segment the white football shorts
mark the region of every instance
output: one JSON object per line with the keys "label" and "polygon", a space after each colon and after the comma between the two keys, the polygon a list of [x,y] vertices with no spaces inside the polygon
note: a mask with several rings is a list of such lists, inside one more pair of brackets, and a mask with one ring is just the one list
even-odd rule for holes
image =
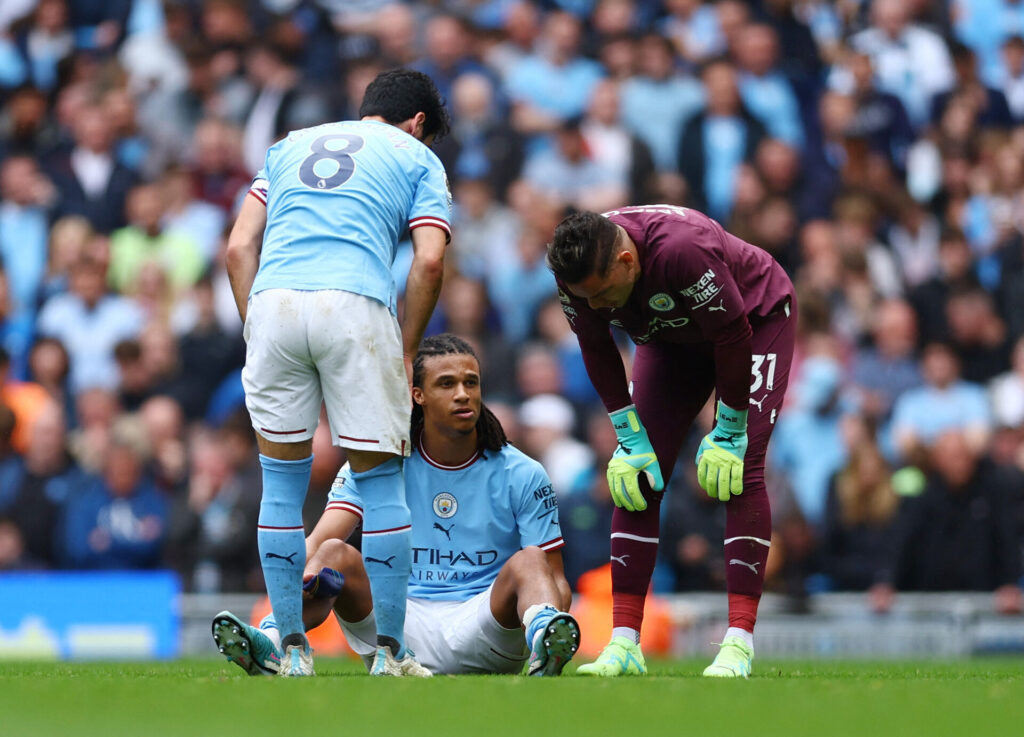
{"label": "white football shorts", "polygon": [[[408,599],[405,627],[406,646],[414,653],[417,661],[436,674],[519,674],[529,656],[522,628],[506,629],[495,620],[490,607],[491,587],[466,601],[443,601],[414,598]],[[369,670],[376,648],[376,629],[373,615],[360,622],[349,623],[337,618],[351,648],[361,656]]]}
{"label": "white football shorts", "polygon": [[242,376],[247,406],[254,429],[264,438],[278,442],[296,442],[311,439],[319,421],[321,401],[325,403],[334,445],[348,448],[406,455],[410,448],[408,433],[412,402],[405,373],[401,334],[397,322],[384,305],[371,298],[340,290],[303,291],[283,289],[268,289],[251,296],[243,333],[247,348]]}

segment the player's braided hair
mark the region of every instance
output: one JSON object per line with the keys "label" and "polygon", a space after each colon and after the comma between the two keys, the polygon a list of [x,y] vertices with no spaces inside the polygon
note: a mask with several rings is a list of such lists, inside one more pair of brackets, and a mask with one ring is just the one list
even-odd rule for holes
{"label": "player's braided hair", "polygon": [[379,74],[367,87],[359,111],[359,117],[380,116],[390,123],[397,124],[415,116],[419,111],[426,115],[423,127],[424,137],[434,136],[434,143],[440,140],[449,132],[450,119],[445,103],[432,79],[425,74],[414,70],[399,68]]}
{"label": "player's braided hair", "polygon": [[[469,342],[449,333],[429,337],[423,340],[413,362],[413,385],[422,388],[424,376],[424,362],[427,358],[450,355],[469,355],[479,363],[479,360]],[[478,450],[496,452],[509,443],[499,420],[485,405],[481,404],[481,410],[476,425],[478,446]],[[423,428],[424,420],[423,409],[414,402],[411,420],[410,437],[416,442]]]}
{"label": "player's braided hair", "polygon": [[614,248],[619,236],[618,227],[608,219],[597,213],[583,211],[572,214],[561,221],[555,230],[553,241],[548,245],[547,264],[558,279],[567,284],[576,284],[593,274],[603,277],[607,272]]}

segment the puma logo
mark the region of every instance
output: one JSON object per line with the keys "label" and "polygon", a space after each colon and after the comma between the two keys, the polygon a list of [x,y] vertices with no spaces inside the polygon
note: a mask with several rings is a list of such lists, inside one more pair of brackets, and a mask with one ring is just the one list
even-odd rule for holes
{"label": "puma logo", "polygon": [[751,563],[734,558],[729,560],[729,565],[735,565],[733,564],[741,565],[750,569],[756,574],[758,573],[757,566],[760,565],[760,561]]}
{"label": "puma logo", "polygon": [[715,311],[725,311],[726,309],[724,306],[724,298],[720,300],[719,306],[715,307],[710,305],[707,310],[708,312]]}
{"label": "puma logo", "polygon": [[384,560],[382,560],[371,557],[365,557],[365,561],[368,563],[371,562],[380,564],[384,565],[390,569],[393,568],[390,562],[396,558],[395,554]]}
{"label": "puma logo", "polygon": [[293,553],[287,556],[283,556],[272,552],[266,552],[265,555],[265,559],[279,559],[286,560],[290,565],[294,565],[293,559],[297,554],[297,552],[293,552]]}
{"label": "puma logo", "polygon": [[443,532],[446,536],[449,541],[451,540],[450,536],[450,532],[454,525],[454,524],[450,525],[447,529],[442,526],[439,523],[435,522],[433,524],[433,528]]}
{"label": "puma logo", "polygon": [[621,556],[610,556],[611,560],[619,563],[625,567],[628,565],[625,559],[631,556],[629,554],[625,554]]}
{"label": "puma logo", "polygon": [[767,397],[767,393],[759,400],[757,400],[752,397],[749,398],[749,403],[756,406],[758,408],[759,412],[763,412],[763,403]]}

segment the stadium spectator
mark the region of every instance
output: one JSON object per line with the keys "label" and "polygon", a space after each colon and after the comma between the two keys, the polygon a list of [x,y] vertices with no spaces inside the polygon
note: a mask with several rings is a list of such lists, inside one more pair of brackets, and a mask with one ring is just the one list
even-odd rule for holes
{"label": "stadium spectator", "polygon": [[928,450],[943,433],[953,430],[960,431],[974,454],[981,453],[990,437],[993,422],[983,387],[961,380],[960,359],[949,344],[934,342],[925,346],[922,355],[922,372],[925,384],[918,388],[907,390],[896,400],[893,410],[891,426],[893,443],[900,458],[911,463],[919,462],[921,452]]}
{"label": "stadium spectator", "polygon": [[721,31],[718,16],[712,4],[698,0],[667,0],[665,5],[668,12],[665,18],[661,21],[660,30],[663,36],[672,41],[679,55],[693,64],[698,64],[723,53],[726,49],[726,41]]}
{"label": "stadium spectator", "polygon": [[[900,98],[913,124],[919,128],[927,123],[930,103],[934,95],[948,90],[954,83],[953,65],[946,44],[938,34],[912,21],[910,7],[902,0],[874,0],[871,4],[871,26],[850,37],[850,44],[857,51],[870,56],[879,81],[879,88]],[[838,82],[833,74],[833,85]]]}
{"label": "stadium spectator", "polygon": [[4,480],[5,491],[0,499],[0,513],[13,521],[21,530],[25,552],[40,565],[53,568],[60,563],[59,528],[62,513],[69,500],[91,482],[68,454],[66,426],[63,410],[53,401],[46,403],[37,415],[31,428],[28,445],[15,473]]}
{"label": "stadium spectator", "polygon": [[1012,353],[1011,369],[993,378],[989,384],[989,392],[995,424],[1000,427],[1013,428],[1024,428],[1024,336],[1017,340]]}
{"label": "stadium spectator", "polygon": [[[891,564],[891,540],[899,499],[891,485],[891,469],[868,431],[857,438],[853,447],[849,448],[847,462],[830,480],[820,538],[819,570],[825,579],[818,582],[828,590],[843,591],[866,591],[877,584],[883,584],[889,579]],[[859,422],[851,417],[850,423]]]}
{"label": "stadium spectator", "polygon": [[159,567],[162,559],[162,544],[166,533],[168,517],[167,501],[143,473],[146,452],[143,439],[137,435],[137,430],[122,421],[113,430],[103,456],[102,476],[72,494],[65,505],[62,526],[62,566],[73,569],[142,569]]}
{"label": "stadium spectator", "polygon": [[908,296],[917,314],[920,328],[920,338],[922,342],[944,340],[949,333],[946,305],[952,293],[977,286],[978,282],[972,271],[972,259],[964,234],[957,228],[946,227],[940,235],[939,250],[939,269],[935,276],[912,289]]}
{"label": "stadium spectator", "polygon": [[225,214],[215,206],[194,196],[191,178],[187,169],[183,166],[174,164],[168,167],[164,172],[160,180],[163,203],[162,229],[169,235],[187,234],[197,247],[201,255],[204,266],[208,266],[214,261],[226,223]]}
{"label": "stadium spectator", "polygon": [[575,413],[571,404],[562,397],[552,394],[539,394],[529,398],[522,404],[519,414],[519,421],[522,431],[522,445],[524,452],[540,461],[549,475],[556,492],[561,496],[567,497],[584,492],[589,488],[594,458],[592,450],[572,436],[576,423]]}
{"label": "stadium spectator", "polygon": [[1005,323],[997,314],[990,293],[977,288],[953,293],[946,304],[947,320],[950,328],[949,341],[961,360],[962,376],[966,381],[981,384],[987,382],[1009,365],[1010,346]]}
{"label": "stadium spectator", "polygon": [[791,83],[779,68],[779,38],[770,24],[752,23],[741,29],[735,50],[740,94],[746,109],[759,118],[770,136],[780,140],[797,149],[801,149],[805,139],[799,102]]}
{"label": "stadium spectator", "polygon": [[246,59],[248,110],[243,126],[241,143],[243,160],[248,171],[256,172],[263,167],[267,148],[288,132],[327,122],[330,116],[327,101],[322,93],[305,82],[293,59],[289,58],[288,51],[271,43],[259,43],[250,50]]}
{"label": "stadium spectator", "polygon": [[[779,417],[770,451],[773,464],[790,478],[802,516],[817,530],[824,524],[825,507],[829,482],[834,473],[842,467],[847,459],[841,433],[842,419],[851,409],[849,398],[843,395],[841,366],[835,358],[823,355],[806,359],[801,365],[799,376],[794,385],[795,404]],[[805,444],[807,437],[815,437],[815,453],[806,453]]]}
{"label": "stadium spectator", "polygon": [[510,195],[514,209],[522,221],[514,246],[506,250],[493,252],[487,277],[489,297],[500,313],[503,333],[508,340],[518,343],[527,339],[537,308],[554,290],[554,281],[545,259],[545,246],[553,229],[564,209],[564,204],[559,200],[547,197],[526,182],[516,183]]}
{"label": "stadium spectator", "polygon": [[623,123],[649,147],[656,167],[663,178],[675,172],[678,161],[679,132],[688,118],[702,107],[704,94],[701,84],[694,76],[679,69],[674,49],[670,40],[660,34],[648,33],[639,39],[637,55],[637,73],[621,84],[621,113]]}
{"label": "stadium spectator", "polygon": [[255,532],[259,508],[257,491],[261,488],[261,476],[254,439],[247,416],[242,412],[236,412],[224,423],[216,434],[200,433],[192,442],[190,470],[186,493],[176,497],[172,503],[168,556],[174,567],[183,573],[186,589],[203,593],[227,591],[260,591],[262,587]]}
{"label": "stadium spectator", "polygon": [[706,92],[706,103],[703,109],[688,120],[680,132],[678,148],[678,168],[686,181],[689,201],[695,208],[704,211],[719,220],[725,220],[732,209],[737,169],[741,163],[751,161],[761,140],[766,135],[764,125],[744,108],[740,96],[735,68],[728,61],[718,60],[705,65],[700,75]]}
{"label": "stadium spectator", "polygon": [[192,286],[201,274],[204,266],[203,257],[195,240],[184,231],[166,231],[162,223],[165,212],[165,196],[158,183],[144,183],[136,186],[129,192],[126,204],[128,225],[113,232],[111,236],[108,281],[119,294],[133,294],[144,266],[154,262],[166,276],[174,290],[180,291]]}
{"label": "stadium spectator", "polygon": [[468,165],[457,172],[457,180],[453,187],[453,228],[455,232],[451,246],[454,265],[462,275],[475,279],[484,279],[497,255],[514,248],[521,226],[520,219],[505,203],[495,197],[494,189],[485,171],[469,169]]}
{"label": "stadium spectator", "polygon": [[15,318],[33,318],[47,258],[48,224],[48,210],[55,194],[51,185],[41,173],[34,159],[26,154],[6,157],[0,165],[0,262],[8,276],[11,304],[11,315]]}
{"label": "stadium spectator", "polygon": [[588,109],[580,124],[580,129],[585,147],[591,154],[595,162],[614,175],[615,179],[626,191],[626,201],[641,203],[663,202],[664,198],[659,190],[652,155],[647,145],[627,129],[622,121],[620,83],[609,78],[598,83],[588,103]]}
{"label": "stadium spectator", "polygon": [[[1022,481],[1019,476],[996,467],[979,455],[972,442],[961,431],[949,430],[938,436],[929,452],[929,460],[933,471],[919,496],[903,499],[892,537],[891,585],[893,591],[993,591],[995,611],[1004,614],[1018,614],[1022,607],[1022,594],[1018,583],[1021,563],[1015,516],[1009,508]],[[876,606],[882,608],[891,603],[891,593],[883,585],[874,593]]]}
{"label": "stadium spectator", "polygon": [[461,76],[469,74],[478,74],[489,76],[487,68],[472,55],[473,38],[464,21],[458,15],[442,13],[431,16],[423,29],[423,53],[419,60],[412,63],[411,67],[428,75],[435,82],[443,100],[454,100],[454,85]]}
{"label": "stadium spectator", "polygon": [[113,349],[120,340],[137,336],[142,328],[142,314],[139,308],[130,298],[106,294],[106,265],[84,254],[72,265],[67,293],[54,295],[41,308],[37,328],[41,335],[55,338],[63,344],[71,359],[71,387],[74,394],[91,387],[112,388],[116,386],[117,372],[114,364]]}
{"label": "stadium spectator", "polygon": [[902,193],[895,204],[891,206],[895,211],[893,221],[888,228],[887,239],[898,262],[903,283],[912,289],[937,275],[939,265],[939,245],[941,234],[941,220],[929,211],[927,207],[906,193]]}
{"label": "stadium spectator", "polygon": [[[444,316],[444,330],[464,340],[473,347],[481,366],[481,370],[488,374],[488,391],[495,396],[509,396],[514,392],[515,356],[512,345],[495,326],[497,315],[489,303],[485,283],[457,274],[447,277],[440,303],[440,307]],[[465,236],[466,231],[456,231]]]}
{"label": "stadium spectator", "polygon": [[527,159],[522,173],[524,181],[542,197],[547,200],[561,199],[572,207],[602,211],[612,209],[626,202],[629,193],[628,166],[612,167],[607,157],[599,159],[588,143],[582,127],[583,118],[575,117],[561,122],[553,136],[554,140],[554,151],[541,151]]}
{"label": "stadium spectator", "polygon": [[860,410],[874,421],[881,422],[888,418],[895,400],[906,391],[919,386],[922,380],[916,356],[917,336],[916,316],[908,303],[900,299],[882,301],[875,311],[872,329],[873,343],[871,347],[859,348],[854,355],[849,377],[858,392]]}
{"label": "stadium spectator", "polygon": [[[435,145],[434,149],[457,188],[463,179],[483,180],[490,184],[494,197],[503,202],[506,198],[509,185],[519,176],[524,156],[522,137],[510,125],[497,99],[494,84],[488,75],[476,71],[463,73],[453,82],[451,98],[453,125],[451,133]],[[486,242],[474,247],[487,248]],[[461,198],[455,197],[455,203],[460,204]]]}
{"label": "stadium spectator", "polygon": [[70,151],[54,158],[48,172],[58,194],[55,210],[55,216],[83,215],[95,229],[103,233],[109,233],[125,224],[125,204],[128,193],[135,181],[135,175],[115,158],[112,128],[105,112],[100,106],[86,102],[76,113],[71,122],[74,144]]}
{"label": "stadium spectator", "polygon": [[524,135],[556,131],[564,121],[577,117],[583,113],[595,85],[602,75],[599,63],[580,56],[581,22],[571,14],[563,11],[551,11],[543,21],[543,30],[534,50],[512,68],[505,79],[505,90],[513,105],[512,118],[514,127]]}
{"label": "stadium spectator", "polygon": [[951,53],[955,76],[954,85],[948,90],[937,93],[932,99],[930,118],[933,124],[940,120],[948,104],[955,98],[967,99],[975,109],[975,122],[978,127],[984,129],[1006,129],[1012,125],[1012,118],[1007,101],[1002,91],[988,86],[979,76],[978,60],[974,52],[966,45],[959,43],[953,43]]}
{"label": "stadium spectator", "polygon": [[1024,120],[1024,37],[1018,36],[1012,36],[1005,41],[1002,48],[1003,69],[999,79],[1001,91],[1006,99],[1014,125],[1020,125]]}
{"label": "stadium spectator", "polygon": [[32,317],[27,314],[17,315],[12,314],[13,309],[11,304],[10,283],[6,270],[0,267],[0,348],[8,355],[11,366],[10,370],[12,377],[21,378],[25,376],[27,355],[32,338],[34,327]]}

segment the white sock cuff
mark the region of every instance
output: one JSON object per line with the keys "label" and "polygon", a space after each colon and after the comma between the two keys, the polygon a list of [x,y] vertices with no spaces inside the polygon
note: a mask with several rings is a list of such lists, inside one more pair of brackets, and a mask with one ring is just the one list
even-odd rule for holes
{"label": "white sock cuff", "polygon": [[627,627],[614,627],[612,631],[612,638],[619,637],[624,637],[630,640],[635,644],[639,644],[640,640],[640,634],[639,630]]}
{"label": "white sock cuff", "polygon": [[525,610],[522,620],[524,628],[528,631],[535,617],[547,608],[558,610],[552,604],[546,603],[532,605]]}
{"label": "white sock cuff", "polygon": [[729,627],[725,634],[725,638],[733,636],[742,639],[748,647],[753,648],[753,633],[741,628],[735,627]]}

